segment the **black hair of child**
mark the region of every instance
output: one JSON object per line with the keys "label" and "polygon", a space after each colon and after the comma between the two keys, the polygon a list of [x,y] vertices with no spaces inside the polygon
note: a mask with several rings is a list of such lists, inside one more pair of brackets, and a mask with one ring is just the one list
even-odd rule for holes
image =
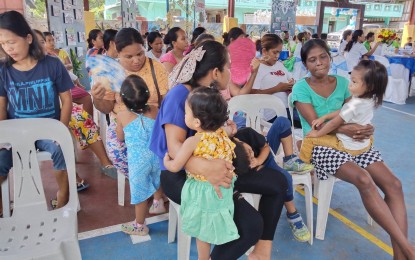
{"label": "black hair of child", "polygon": [[150,95],[148,88],[144,80],[140,77],[136,75],[129,75],[124,81],[121,86],[120,93],[121,99],[127,108],[131,111],[135,113],[141,114],[149,110],[149,107],[147,103]]}
{"label": "black hair of child", "polygon": [[192,112],[194,117],[200,120],[201,125],[199,126],[205,131],[215,131],[224,125],[228,118],[228,107],[227,103],[217,89],[206,87],[198,87],[192,91],[187,99],[188,104]]}
{"label": "black hair of child", "polygon": [[243,145],[243,142],[238,140],[235,138],[231,138],[232,142],[236,143],[235,144],[235,148],[234,150],[235,154],[235,158],[234,158],[232,163],[235,168],[235,173],[239,175],[242,175],[246,173],[250,170],[250,161],[249,156],[246,150]]}
{"label": "black hair of child", "polygon": [[365,72],[363,79],[367,89],[365,93],[358,98],[375,98],[375,106],[377,107],[383,103],[383,97],[385,93],[388,82],[388,76],[387,71],[384,65],[377,61],[369,60],[361,60],[358,65],[354,67],[354,70],[364,70]]}

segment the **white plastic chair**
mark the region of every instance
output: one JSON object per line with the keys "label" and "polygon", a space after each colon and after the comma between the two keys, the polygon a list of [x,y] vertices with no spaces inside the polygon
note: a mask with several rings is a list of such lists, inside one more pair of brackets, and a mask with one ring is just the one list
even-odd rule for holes
{"label": "white plastic chair", "polygon": [[[315,237],[320,240],[324,240],[330,206],[334,183],[341,180],[336,178],[329,174],[327,174],[328,178],[327,180],[321,180],[317,178],[316,174],[314,174],[313,177],[314,190],[313,193],[314,197],[318,200],[317,214],[316,231]],[[293,107],[290,102],[291,98],[291,93],[288,97],[289,110],[292,117],[293,115]],[[293,134],[293,140],[294,144],[296,144],[297,140],[302,140],[302,133],[301,136]],[[372,226],[374,222],[368,213],[367,219],[367,223]],[[296,150],[298,145],[294,145],[294,146]]]}
{"label": "white plastic chair", "polygon": [[[10,186],[9,180],[11,177],[9,172],[9,175],[7,179],[1,184],[2,200],[3,213],[3,217],[9,217],[11,216],[10,203],[10,195],[9,184]],[[51,155],[47,152],[37,152],[37,158],[38,162],[43,161],[51,160]]]}
{"label": "white plastic chair", "polygon": [[[287,111],[281,100],[276,96],[264,94],[250,94],[246,95],[241,95],[233,97],[229,102],[228,106],[230,113],[231,120],[236,111],[242,111],[246,113],[246,126],[254,129],[259,133],[263,134],[265,130],[270,128],[271,124],[262,119],[262,109],[271,109],[275,111],[277,115],[287,117]],[[300,175],[292,173],[293,185],[304,184],[307,221],[308,228],[311,234],[313,234],[313,216],[312,193],[312,185],[310,172]],[[259,198],[255,195],[253,198],[253,205],[259,204]],[[313,240],[313,236],[310,236],[309,242],[312,246]],[[277,161],[277,155],[270,149],[276,161]]]}
{"label": "white plastic chair", "polygon": [[[0,228],[1,232],[0,241],[0,259],[32,259],[36,258],[49,259],[81,259],[80,251],[77,236],[77,204],[78,198],[76,186],[75,159],[74,161],[73,145],[69,131],[62,123],[53,119],[17,119],[0,121],[0,143],[11,143],[13,155],[14,193],[14,212],[12,217],[6,218],[0,218]],[[57,141],[62,148],[67,168],[69,184],[69,202],[63,207],[52,211],[48,211],[34,144],[36,140],[49,139]]]}
{"label": "white plastic chair", "polygon": [[[10,194],[10,184],[9,180],[11,177],[11,173],[9,173],[9,175],[5,181],[1,184],[2,201],[3,213],[3,217],[9,217],[11,216],[11,212],[10,201],[11,203]],[[42,161],[47,161],[52,160],[51,155],[50,153],[43,151],[41,151],[36,153],[36,155],[38,163]],[[79,199],[79,196],[78,199],[77,211],[81,210]],[[73,140],[73,136],[71,134],[72,138]],[[74,146],[76,145],[74,141]]]}

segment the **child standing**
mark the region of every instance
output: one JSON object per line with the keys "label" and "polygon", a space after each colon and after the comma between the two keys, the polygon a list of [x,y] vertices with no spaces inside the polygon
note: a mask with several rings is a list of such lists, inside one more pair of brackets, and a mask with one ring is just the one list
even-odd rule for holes
{"label": "child standing", "polygon": [[147,86],[143,79],[135,75],[131,75],[126,78],[121,87],[120,92],[120,97],[122,102],[128,110],[119,111],[117,114],[117,126],[116,131],[118,140],[125,140],[128,151],[128,160],[129,180],[131,196],[131,204],[135,204],[135,220],[130,223],[121,225],[121,230],[127,234],[144,236],[148,234],[149,230],[145,223],[145,218],[147,211],[147,199],[154,194],[154,202],[150,213],[161,213],[165,212],[164,205],[160,188],[160,169],[157,156],[148,149],[149,142],[153,129],[154,123],[158,110],[156,107],[147,104],[150,94]]}
{"label": "child standing", "polygon": [[[232,188],[226,189],[221,187],[222,198],[219,198],[215,189],[203,176],[197,175],[187,172],[187,179],[183,187],[181,194],[181,207],[180,212],[182,219],[182,228],[184,233],[197,238],[197,246],[199,259],[206,260],[210,258],[210,244],[220,245],[239,238],[238,230],[233,220],[234,207],[233,200],[233,184]],[[186,101],[185,108],[185,123],[189,128],[198,131],[195,135],[186,139],[175,158],[171,159],[167,153],[164,159],[164,165],[169,171],[176,172],[180,171],[191,156],[198,156],[207,159],[223,159],[231,163],[234,156],[235,145],[229,138],[226,132],[222,127],[228,119],[227,103],[222,97],[218,90],[206,87],[199,87],[190,93]],[[235,174],[233,178],[233,183],[236,179]]]}
{"label": "child standing", "polygon": [[313,121],[311,127],[315,130],[311,130],[303,141],[300,154],[300,158],[304,161],[308,162],[311,160],[311,156],[314,146],[324,146],[333,148],[340,151],[346,152],[354,156],[356,156],[368,151],[372,146],[373,138],[357,141],[350,137],[340,133],[333,135],[328,135],[342,124],[353,123],[363,125],[371,124],[374,112],[374,108],[382,104],[383,98],[386,88],[388,82],[388,78],[386,69],[380,62],[369,60],[361,60],[351,73],[351,80],[349,84],[349,90],[352,95],[351,99],[343,105],[341,109],[325,115]]}

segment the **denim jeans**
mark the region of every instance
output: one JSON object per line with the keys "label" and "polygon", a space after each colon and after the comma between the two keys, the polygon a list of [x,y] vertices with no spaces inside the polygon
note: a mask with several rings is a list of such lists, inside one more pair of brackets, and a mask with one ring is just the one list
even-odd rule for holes
{"label": "denim jeans", "polygon": [[[39,140],[35,142],[35,147],[40,151],[45,151],[50,153],[53,161],[53,166],[54,170],[66,170],[66,166],[62,150],[61,151],[60,145],[55,142],[51,140]],[[0,176],[7,176],[9,172],[13,165],[12,154],[12,150],[0,149]]]}
{"label": "denim jeans", "polygon": [[[267,141],[274,154],[276,154],[280,145],[282,138],[286,138],[292,134],[291,129],[291,124],[289,120],[285,117],[277,117],[274,121],[267,135]],[[286,202],[293,200],[293,192],[292,177],[290,173],[284,169],[279,166],[275,161],[271,153],[264,164],[265,167],[271,168],[276,170],[282,173],[285,177],[288,183],[288,187],[285,199]]]}

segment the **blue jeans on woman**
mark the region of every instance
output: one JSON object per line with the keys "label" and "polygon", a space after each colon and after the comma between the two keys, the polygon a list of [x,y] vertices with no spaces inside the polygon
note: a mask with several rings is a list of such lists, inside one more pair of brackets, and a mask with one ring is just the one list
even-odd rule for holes
{"label": "blue jeans on woman", "polygon": [[[35,147],[41,151],[45,151],[50,153],[53,161],[53,166],[54,170],[66,170],[66,166],[63,154],[59,144],[51,140],[39,140],[35,142]],[[13,165],[12,150],[0,149],[0,176],[8,176],[8,174]]]}
{"label": "blue jeans on woman", "polygon": [[[280,145],[282,138],[286,138],[292,134],[290,121],[285,117],[277,117],[274,121],[267,135],[267,141],[274,154],[276,154]],[[293,193],[292,177],[289,172],[282,168],[275,162],[274,158],[271,153],[270,154],[264,164],[265,167],[271,168],[276,170],[282,173],[286,179],[288,184],[288,187],[285,200],[286,202],[294,200]]]}

